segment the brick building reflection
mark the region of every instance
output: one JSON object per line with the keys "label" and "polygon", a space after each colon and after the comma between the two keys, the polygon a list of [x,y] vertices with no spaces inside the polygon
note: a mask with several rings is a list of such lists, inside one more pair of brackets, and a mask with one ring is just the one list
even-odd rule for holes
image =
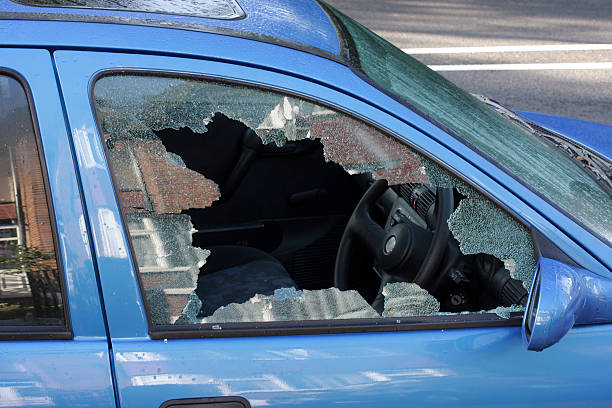
{"label": "brick building reflection", "polygon": [[61,315],[61,300],[58,271],[51,225],[43,176],[29,107],[23,88],[15,79],[0,76],[0,98],[9,102],[0,109],[0,206],[0,256],[4,261],[0,266],[0,303],[19,305],[24,308],[22,319],[57,318]]}

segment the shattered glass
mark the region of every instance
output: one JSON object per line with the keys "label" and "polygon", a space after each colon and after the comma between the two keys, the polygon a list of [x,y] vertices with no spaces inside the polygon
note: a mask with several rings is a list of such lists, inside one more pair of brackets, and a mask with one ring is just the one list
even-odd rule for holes
{"label": "shattered glass", "polygon": [[466,199],[462,200],[449,219],[448,224],[453,235],[460,243],[460,250],[465,254],[489,253],[502,260],[513,261],[514,267],[510,269],[510,277],[522,281],[525,288],[529,288],[536,264],[532,238],[529,230],[496,205],[475,190],[459,188],[460,193],[467,195]]}
{"label": "shattered glass", "polygon": [[[192,312],[188,321],[207,324],[214,323],[261,322],[281,321],[376,318],[381,316],[365,300],[356,290],[341,291],[334,287],[320,290],[297,290],[293,287],[276,289],[274,294],[269,296],[257,294],[247,301],[242,303],[233,303],[219,308],[211,316],[197,320]],[[414,283],[401,282],[387,284],[383,289],[384,303],[383,317],[407,317],[445,315],[453,315],[457,313],[440,312],[440,303],[434,297]],[[515,305],[508,307],[498,307],[494,309],[477,313],[494,313],[503,318],[509,318],[511,312],[519,312],[525,309]],[[462,312],[466,314],[474,312]]]}
{"label": "shattered glass", "polygon": [[157,138],[141,140],[137,143],[132,143],[132,151],[139,165],[145,187],[149,195],[153,210],[158,213],[180,213],[182,209],[197,208],[205,208],[211,206],[220,196],[218,185],[197,172],[187,168],[180,157],[172,153],[167,152],[161,141]]}
{"label": "shattered glass", "polygon": [[[489,253],[504,261],[513,277],[528,285],[535,267],[533,244],[529,230],[480,193],[431,161],[366,124],[329,108],[295,97],[257,88],[193,79],[183,79],[159,76],[114,75],[101,78],[95,85],[96,108],[103,132],[149,307],[154,324],[177,324],[369,318],[381,317],[356,290],[341,291],[336,288],[316,290],[299,290],[284,283],[272,293],[253,292],[239,300],[219,307],[211,287],[201,299],[195,292],[201,268],[211,251],[192,246],[193,226],[185,210],[210,207],[221,198],[219,186],[205,175],[188,168],[180,155],[168,151],[156,131],[187,128],[205,137],[213,116],[220,113],[253,129],[265,144],[284,145],[288,142],[307,139],[318,139],[322,143],[325,160],[337,163],[349,173],[369,173],[375,178],[388,180],[389,184],[419,183],[442,187],[452,187],[465,196],[447,222],[463,254]],[[384,288],[384,317],[429,316],[441,313],[439,300],[412,282],[388,283]],[[490,312],[505,316],[518,307],[496,309]],[[215,281],[214,285],[233,283]]]}
{"label": "shattered glass", "polygon": [[514,305],[506,307],[500,306],[490,310],[485,310],[477,312],[466,311],[458,313],[454,312],[440,312],[440,304],[436,298],[414,283],[402,282],[388,283],[383,289],[384,303],[383,317],[406,317],[423,316],[446,315],[468,314],[477,313],[493,313],[504,319],[510,318],[510,313],[515,312],[522,312],[525,307],[518,305]]}
{"label": "shattered glass", "polygon": [[511,317],[511,313],[522,312],[524,311],[524,307],[520,305],[514,305],[510,306],[499,306],[493,309],[489,310],[484,310],[476,312],[467,311],[459,312],[438,312],[434,314],[437,315],[443,316],[447,315],[452,315],[477,314],[485,314],[492,313],[498,316],[503,319],[508,319]]}
{"label": "shattered glass", "polygon": [[497,205],[463,181],[457,178],[427,158],[418,156],[426,170],[431,185],[441,187],[455,187],[457,191],[465,196],[448,220],[449,229],[453,235],[459,242],[462,253],[467,254],[487,253],[493,255],[508,264],[511,277],[522,281],[524,287],[528,289],[532,279],[536,264],[533,239],[529,230]]}
{"label": "shattered glass", "polygon": [[370,318],[375,318],[380,316],[365,300],[356,290],[341,291],[334,287],[328,289],[299,291],[294,288],[278,288],[272,296],[256,295],[245,303],[233,303],[217,309],[212,316],[202,319],[201,323],[255,322],[276,321],[311,320]]}
{"label": "shattered glass", "polygon": [[405,282],[397,282],[395,283],[389,283],[385,285],[382,292],[384,296],[384,308],[382,316],[385,317],[429,316],[433,315],[440,310],[440,304],[438,300],[416,284]]}
{"label": "shattered glass", "polygon": [[196,287],[200,268],[204,265],[206,258],[210,255],[210,251],[192,246],[192,236],[194,229],[189,216],[177,214],[158,214],[126,213],[126,222],[132,239],[132,243],[142,282],[149,303],[151,315],[154,324],[167,324],[174,323],[182,313]]}
{"label": "shattered glass", "polygon": [[254,130],[261,138],[264,144],[274,143],[281,147],[288,141],[307,139],[321,139],[326,159],[338,163],[352,174],[370,172],[378,179],[386,178],[390,184],[400,184],[408,182],[427,183],[427,177],[415,154],[408,148],[394,141],[371,126],[340,113],[302,99],[262,89],[189,79],[127,75],[102,77],[96,84],[95,93],[98,109],[101,113],[104,132],[110,134],[112,140],[139,138],[157,139],[153,131],[186,127],[197,133],[206,133],[206,126],[217,112],[243,123]]}

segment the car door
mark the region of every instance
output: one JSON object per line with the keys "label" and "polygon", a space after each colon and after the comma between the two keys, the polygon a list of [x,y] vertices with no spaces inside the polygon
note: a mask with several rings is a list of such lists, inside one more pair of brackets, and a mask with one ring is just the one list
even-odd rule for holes
{"label": "car door", "polygon": [[0,406],[114,406],[115,402],[107,337],[82,204],[51,56],[47,50],[1,48],[0,53],[0,96],[1,100],[0,184],[0,313]]}
{"label": "car door", "polygon": [[[584,263],[598,264],[546,219],[460,155],[398,117],[411,118],[416,115],[360,80],[348,68],[310,55],[278,47],[279,60],[291,60],[298,66],[309,67],[311,78],[237,64],[200,59],[59,50],[54,54],[76,154],[96,255],[112,347],[118,397],[122,407],[179,405],[202,406],[327,406],[340,403],[355,406],[526,406],[606,406],[610,398],[605,373],[612,361],[607,345],[611,331],[608,325],[576,327],[559,344],[541,353],[526,352],[521,339],[520,312],[503,319],[491,314],[467,314],[448,317],[327,320],[183,325],[185,316],[194,317],[199,309],[188,286],[162,287],[161,292],[147,292],[151,274],[160,271],[147,264],[146,253],[169,260],[161,273],[185,272],[180,263],[172,263],[165,244],[169,229],[189,244],[189,222],[175,223],[160,232],[155,223],[184,216],[183,210],[165,202],[165,211],[159,210],[155,194],[171,199],[173,187],[188,180],[182,199],[216,201],[219,192],[178,157],[159,145],[144,117],[172,121],[167,110],[136,114],[125,127],[106,102],[131,94],[129,81],[107,85],[104,96],[96,91],[96,84],[107,78],[126,78],[155,94],[156,82],[146,82],[150,76],[169,80],[163,87],[177,104],[190,103],[192,94],[171,81],[188,79],[221,85],[237,84],[253,96],[262,88],[280,97],[283,116],[289,121],[295,105],[290,98],[341,111],[359,124],[402,137],[489,194],[528,225]],[[161,157],[165,162],[163,182],[152,185],[135,177],[132,187],[119,178],[131,171],[145,176]],[[134,161],[119,159],[122,148],[135,158],[145,147],[151,160]],[[190,248],[187,255],[197,264],[209,255]],[[210,117],[196,116],[190,128],[201,129]],[[179,308],[174,307],[170,296],[183,297]],[[243,40],[225,39],[237,48]],[[166,218],[146,217],[162,212]],[[248,112],[239,118],[249,124]],[[115,139],[106,132],[124,135]],[[108,158],[119,158],[110,167]],[[339,154],[348,146],[340,144]],[[146,244],[136,242],[145,236]],[[182,128],[180,120],[172,126]],[[108,167],[113,169],[114,184]]]}

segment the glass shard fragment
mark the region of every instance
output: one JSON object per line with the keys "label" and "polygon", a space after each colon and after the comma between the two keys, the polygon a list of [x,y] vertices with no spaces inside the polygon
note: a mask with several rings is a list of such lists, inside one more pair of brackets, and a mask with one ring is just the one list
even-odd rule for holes
{"label": "glass shard fragment", "polygon": [[128,213],[125,217],[131,237],[143,287],[150,307],[152,321],[156,324],[171,324],[181,315],[197,285],[199,270],[210,254],[210,251],[192,246],[192,235],[194,231],[189,216],[176,214],[156,214]]}
{"label": "glass shard fragment", "polygon": [[414,283],[403,282],[387,283],[383,288],[384,302],[384,309],[382,315],[384,317],[428,316],[434,314],[440,310],[440,304],[437,299]]}
{"label": "glass shard fragment", "polygon": [[219,308],[209,317],[202,319],[201,323],[282,321],[369,318],[379,317],[378,313],[365,301],[358,292],[353,290],[342,291],[334,287],[328,289],[318,290],[308,290],[298,291],[293,288],[278,288],[272,296],[256,295],[245,303],[235,303]]}

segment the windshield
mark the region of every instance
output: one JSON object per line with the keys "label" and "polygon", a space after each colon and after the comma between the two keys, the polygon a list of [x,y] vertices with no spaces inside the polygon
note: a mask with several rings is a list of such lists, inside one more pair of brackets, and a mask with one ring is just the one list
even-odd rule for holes
{"label": "windshield", "polygon": [[575,162],[556,148],[496,112],[488,106],[358,23],[328,5],[329,11],[337,20],[339,30],[344,36],[347,56],[352,65],[380,86],[398,96],[410,107],[422,116],[447,129],[453,134],[467,141],[554,203],[612,245],[612,200],[606,191]]}

